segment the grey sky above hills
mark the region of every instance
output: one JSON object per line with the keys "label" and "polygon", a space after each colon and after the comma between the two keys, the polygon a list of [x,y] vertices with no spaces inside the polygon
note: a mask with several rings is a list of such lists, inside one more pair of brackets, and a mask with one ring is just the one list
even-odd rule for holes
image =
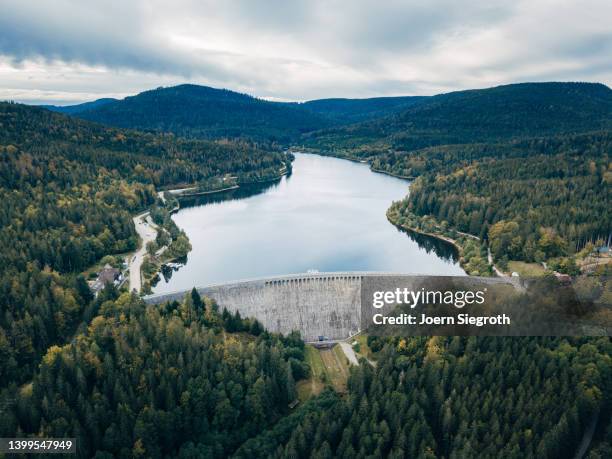
{"label": "grey sky above hills", "polygon": [[332,97],[364,97],[398,95],[428,95],[455,90],[524,81],[590,81],[612,85],[612,31],[609,26],[612,2],[601,0],[547,2],[543,0],[495,1],[368,1],[334,2],[311,0],[252,2],[245,0],[209,1],[71,1],[38,2],[31,0],[0,0],[0,98],[29,103],[72,104],[104,97],[123,97],[157,86],[167,86],[187,82],[228,88],[274,100],[305,100]]}

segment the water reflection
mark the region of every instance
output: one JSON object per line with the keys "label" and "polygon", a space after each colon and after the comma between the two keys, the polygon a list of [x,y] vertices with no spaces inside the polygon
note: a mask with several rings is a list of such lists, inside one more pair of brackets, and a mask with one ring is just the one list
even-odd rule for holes
{"label": "water reflection", "polygon": [[[245,199],[262,193],[273,188],[277,187],[283,178],[277,180],[259,184],[243,185],[238,188],[216,193],[191,196],[180,198],[181,209],[206,205],[206,204],[219,203],[229,201]],[[289,179],[288,175],[285,179]]]}
{"label": "water reflection", "polygon": [[458,263],[459,259],[459,255],[455,246],[445,241],[402,228],[397,228],[399,232],[406,234],[410,239],[414,241],[423,249],[428,253],[432,253],[444,260],[454,263]]}
{"label": "water reflection", "polygon": [[366,165],[338,159],[305,154],[296,154],[291,178],[284,177],[278,182],[246,187],[215,194],[186,198],[181,201],[181,209],[172,217],[177,225],[187,233],[193,249],[187,256],[187,264],[178,270],[166,268],[153,292],[161,293],[234,280],[303,272],[313,269],[321,271],[378,271],[419,274],[459,275],[464,273],[457,263],[457,256],[452,246],[438,240],[397,230],[386,218],[386,210],[394,200],[402,199],[408,192],[409,185],[407,181],[371,172]]}

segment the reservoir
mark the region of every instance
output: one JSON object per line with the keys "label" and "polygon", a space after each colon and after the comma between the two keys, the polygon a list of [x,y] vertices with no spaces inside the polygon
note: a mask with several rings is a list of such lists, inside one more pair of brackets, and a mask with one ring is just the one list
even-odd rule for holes
{"label": "reservoir", "polygon": [[298,153],[293,164],[293,173],[277,182],[256,188],[244,188],[216,194],[181,200],[181,209],[172,217],[177,225],[187,233],[193,248],[184,265],[177,270],[166,269],[152,292],[163,293],[229,281],[318,270],[322,272],[343,271],[377,271],[412,274],[463,275],[455,249],[445,242],[399,230],[386,219],[386,211],[393,201],[400,200],[408,194],[410,182],[371,171],[368,165],[330,157]]}

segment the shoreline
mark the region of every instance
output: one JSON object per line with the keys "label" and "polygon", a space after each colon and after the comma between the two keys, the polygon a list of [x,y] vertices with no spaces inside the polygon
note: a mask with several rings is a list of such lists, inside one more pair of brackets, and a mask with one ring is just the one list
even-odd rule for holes
{"label": "shoreline", "polygon": [[[442,241],[451,245],[457,250],[459,257],[459,264],[464,271],[465,271],[464,265],[465,261],[463,256],[464,252],[463,246],[457,240],[441,234],[428,232],[402,224],[399,224],[392,219],[387,212],[387,218],[389,222],[398,228]],[[493,270],[494,276],[492,277],[507,277],[509,276],[499,274],[504,272],[499,270],[494,263],[489,263],[489,264]],[[472,235],[464,234],[465,237],[477,238]],[[469,276],[471,275],[466,271],[466,275]]]}
{"label": "shoreline", "polygon": [[[178,203],[173,208],[168,210],[169,214],[173,214],[179,211],[181,207],[179,199],[184,198],[215,194],[238,189],[242,186],[246,186],[267,183],[279,180],[288,175],[290,170],[286,166],[279,175],[272,178],[242,184],[238,184],[228,187],[216,190],[203,191],[194,193],[182,193],[172,194],[173,191],[179,191],[193,188],[188,186],[179,188],[160,190],[157,191],[158,196],[163,203],[167,203],[163,193],[169,192]],[[139,240],[144,243],[135,251],[128,255],[128,270],[130,273],[130,285],[131,283],[132,274],[130,268],[134,261],[134,258],[138,258],[138,253],[142,251],[146,251],[146,242],[139,233]],[[140,296],[143,283],[142,280],[142,264],[144,261],[144,252],[140,260],[139,275],[140,290],[137,292]],[[133,220],[136,226],[136,220],[142,218],[146,219],[150,214],[150,209],[133,216]],[[163,252],[169,248],[169,245],[161,247],[159,250]],[[156,272],[157,276],[161,271],[161,266],[166,263],[161,263],[160,267]],[[172,262],[176,259],[170,259],[165,262]],[[157,226],[153,228],[158,233]]]}
{"label": "shoreline", "polygon": [[414,181],[418,176],[404,176],[380,169],[377,169],[372,166],[371,162],[365,159],[360,159],[348,156],[341,156],[333,154],[326,154],[319,151],[315,152],[310,151],[298,152],[300,153],[313,154],[326,157],[331,157],[339,159],[342,159],[362,164],[368,164],[370,171],[382,174],[396,178],[410,181]]}
{"label": "shoreline", "polygon": [[396,178],[412,181],[413,181],[418,177],[412,176],[405,176],[386,171],[373,168],[370,164],[370,170],[376,173],[380,173],[386,175]]}
{"label": "shoreline", "polygon": [[[177,198],[199,196],[212,194],[219,193],[236,189],[241,187],[238,185],[234,185],[232,186],[223,188],[216,190],[203,191],[193,192],[188,192],[172,194],[172,196]],[[177,190],[165,190],[170,193]]]}
{"label": "shoreline", "polygon": [[158,193],[163,193],[167,192],[169,193],[178,200],[183,197],[189,197],[207,195],[229,191],[241,188],[247,186],[260,184],[273,182],[279,180],[288,175],[289,169],[285,168],[283,172],[276,176],[270,178],[239,184],[219,189],[204,191],[177,193],[179,191],[186,189],[191,189],[194,187],[185,187],[173,189],[159,190]]}
{"label": "shoreline", "polygon": [[408,226],[404,224],[400,224],[393,221],[392,218],[387,215],[387,219],[390,223],[396,227],[418,234],[436,239],[447,243],[453,246],[457,251],[459,256],[461,257],[463,250],[462,246],[454,239],[450,238],[450,237],[439,234],[427,232],[420,229],[415,228]]}

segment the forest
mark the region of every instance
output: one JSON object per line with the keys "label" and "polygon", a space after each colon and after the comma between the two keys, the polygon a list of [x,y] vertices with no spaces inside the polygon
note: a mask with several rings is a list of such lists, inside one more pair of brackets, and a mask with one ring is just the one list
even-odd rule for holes
{"label": "forest", "polygon": [[459,91],[429,97],[395,114],[346,126],[332,127],[305,134],[303,141],[305,145],[342,156],[365,157],[390,150],[407,152],[437,145],[496,143],[535,137],[612,129],[612,90],[601,83],[563,83],[531,83],[513,84],[483,89]]}
{"label": "forest", "polygon": [[502,260],[522,260],[530,262],[539,262],[567,257],[582,249],[587,243],[607,240],[612,223],[608,203],[612,201],[612,166],[609,156],[612,146],[611,131],[586,134],[532,139],[505,144],[484,144],[432,147],[407,154],[388,153],[372,159],[372,167],[401,175],[418,176],[412,185],[410,195],[398,206],[402,215],[433,216],[442,227],[448,227],[477,236],[487,241],[495,258]]}
{"label": "forest", "polygon": [[585,248],[608,243],[612,226],[609,204],[611,200],[612,168],[610,161],[612,122],[612,91],[606,85],[589,83],[525,83],[478,90],[461,91],[429,97],[394,115],[347,126],[334,127],[306,134],[303,139],[310,151],[369,162],[373,169],[413,180],[409,196],[389,209],[397,225],[437,233],[466,233],[481,239],[482,243],[479,249],[473,239],[461,243],[475,254],[469,273],[485,274],[489,268],[486,261],[487,248],[503,269],[507,269],[507,261],[546,262],[554,269],[569,274],[579,273],[574,254]]}
{"label": "forest", "polygon": [[[78,437],[78,458],[252,458],[504,457],[571,458],[591,425],[597,426],[588,459],[612,457],[612,343],[608,337],[477,338],[473,337],[366,338],[370,358],[351,368],[345,391],[337,391],[324,380],[325,389],[296,405],[297,385],[314,377],[305,356],[308,349],[297,333],[281,336],[267,332],[257,320],[231,313],[193,291],[180,302],[148,307],[138,296],[107,286],[95,299],[82,273],[106,255],[124,256],[139,245],[131,218],[147,208],[159,225],[169,224],[169,210],[157,196],[159,190],[196,184],[205,189],[230,181],[242,184],[264,181],[291,167],[291,156],[280,149],[302,143],[318,152],[368,161],[373,169],[416,179],[407,198],[391,206],[392,216],[408,226],[422,223],[468,234],[464,253],[475,273],[491,274],[486,251],[489,247],[496,261],[547,261],[563,272],[575,273],[570,257],[590,242],[605,239],[610,230],[610,132],[612,91],[603,85],[558,83],[514,85],[421,98],[395,98],[357,102],[331,100],[302,104],[274,104],[236,93],[188,85],[150,91],[122,101],[104,101],[73,113],[118,127],[110,127],[39,108],[0,102],[0,262],[0,436]],[[216,109],[194,111],[190,103]]]}
{"label": "forest", "polygon": [[[377,364],[373,366],[364,359],[351,369],[346,395],[329,389],[290,410],[289,403],[296,398],[295,382],[309,375],[310,368],[304,361],[304,344],[297,333],[284,337],[266,332],[258,322],[220,310],[214,302],[199,296],[195,289],[181,302],[149,307],[135,296],[108,287],[96,301],[97,315],[70,344],[49,347],[31,384],[8,389],[15,404],[0,424],[0,432],[79,438],[79,457],[108,458],[112,457],[243,458],[262,457],[289,458],[446,457],[571,458],[588,425],[598,418],[609,422],[612,382],[612,345],[609,338],[484,338],[469,337],[367,338]],[[607,458],[611,445],[603,437],[589,458]]]}
{"label": "forest", "polygon": [[[302,412],[295,413],[281,421],[274,429],[246,442],[234,457],[349,458],[383,457],[398,458],[467,458],[571,458],[590,419],[600,413],[609,423],[611,371],[610,339],[562,338],[486,338],[464,337],[382,338],[369,337],[370,347],[377,350],[377,364],[374,368],[364,361],[350,373],[348,394],[343,397],[324,392],[316,402],[324,405],[325,409],[310,409],[305,405]],[[602,459],[611,453],[610,444],[604,441],[589,457]]]}
{"label": "forest", "polygon": [[103,104],[79,112],[74,115],[81,118],[113,126],[153,131],[171,132],[183,137],[208,139],[229,138],[249,139],[265,145],[274,144],[285,144],[298,137],[303,132],[319,129],[329,124],[324,117],[312,111],[304,110],[293,104],[270,102],[232,91],[187,84],[173,87],[153,89],[124,99]]}
{"label": "forest", "polygon": [[105,127],[38,108],[9,103],[0,103],[0,197],[3,203],[0,220],[0,387],[12,382],[20,383],[27,380],[49,346],[67,341],[81,322],[91,300],[91,293],[81,272],[106,255],[125,253],[135,249],[138,243],[132,220],[132,215],[156,203],[156,187],[199,183],[225,176],[234,176],[243,182],[277,176],[280,169],[289,165],[287,156],[277,151],[263,151],[246,142],[189,140],[177,139],[172,135],[144,133]]}
{"label": "forest", "polygon": [[97,315],[84,331],[67,345],[49,347],[32,382],[12,393],[15,409],[0,419],[0,433],[39,434],[45,437],[78,437],[78,457],[97,458],[226,457],[243,442],[268,428],[288,412],[288,403],[295,399],[294,373],[303,372],[303,341],[295,334],[284,337],[267,333],[258,322],[219,310],[216,304],[200,297],[195,290],[181,303],[168,303],[163,307],[147,306],[136,295],[125,293],[121,295],[110,285],[96,300]]}

